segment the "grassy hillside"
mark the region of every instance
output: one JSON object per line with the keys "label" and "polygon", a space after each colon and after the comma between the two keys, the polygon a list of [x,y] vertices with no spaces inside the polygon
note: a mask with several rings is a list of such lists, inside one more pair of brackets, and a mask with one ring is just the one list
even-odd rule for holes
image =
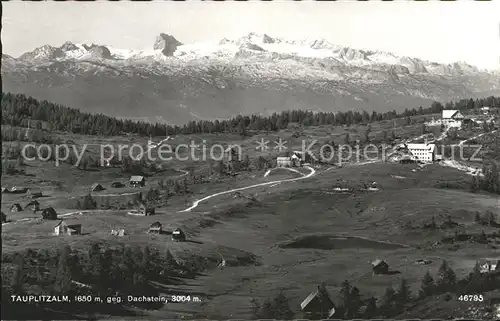
{"label": "grassy hillside", "polygon": [[[423,165],[382,162],[366,163],[352,159],[341,166],[317,163],[297,169],[271,169],[278,151],[271,148],[279,138],[286,140],[289,150],[300,150],[303,140],[344,144],[347,134],[350,142],[368,137],[371,142],[400,141],[421,135],[425,114],[406,120],[374,122],[369,126],[314,126],[285,129],[279,132],[254,132],[253,136],[209,134],[176,135],[170,142],[173,146],[205,141],[207,146],[217,143],[226,146],[238,143],[251,164],[234,172],[219,168],[221,162],[193,159],[149,162],[136,164],[146,173],[146,186],[142,188],[112,188],[111,183],[117,181],[126,183],[132,174],[127,166],[101,167],[91,163],[86,167],[63,163],[58,166],[52,161],[27,161],[20,164],[5,151],[4,158],[23,172],[2,174],[2,187],[40,187],[45,195],[38,200],[43,208],[51,205],[65,222],[82,224],[82,235],[56,237],[51,234],[58,221],[39,220],[41,214],[29,211],[9,212],[10,206],[15,203],[26,205],[30,200],[23,194],[4,193],[1,207],[9,221],[2,226],[3,262],[12,264],[16,253],[53,251],[69,244],[74,252],[85,256],[96,241],[105,248],[150,247],[159,253],[169,253],[184,265],[167,278],[149,275],[148,280],[159,293],[190,293],[200,298],[200,302],[155,307],[150,309],[127,306],[125,310],[111,311],[104,309],[73,316],[125,317],[178,318],[182,315],[194,318],[250,318],[254,315],[252,299],[263,302],[282,290],[294,314],[300,318],[300,302],[323,281],[330,295],[336,299],[345,279],[360,289],[362,298],[382,298],[388,286],[397,288],[403,277],[415,295],[426,272],[436,275],[444,259],[460,279],[466,277],[478,260],[497,256],[500,241],[498,225],[480,222],[475,218],[493,213],[496,222],[500,222],[498,195],[481,191],[471,192],[471,175],[442,164]],[[98,159],[100,144],[146,144],[146,139],[134,136],[117,136],[105,137],[63,133],[54,133],[52,138],[72,142],[81,150],[87,143],[86,156]],[[402,318],[417,316],[424,309],[441,318],[471,316],[464,309],[450,310],[458,304],[454,293],[448,302],[427,299],[410,305]],[[499,132],[490,132],[480,137],[486,146],[481,155],[489,160],[495,158]],[[128,211],[135,207],[139,198],[156,208],[156,215],[144,217],[127,215]],[[25,270],[31,275],[22,286],[23,291],[40,292],[36,271],[27,265]],[[376,259],[385,259],[394,273],[374,276],[370,262]],[[173,242],[169,234],[179,226],[186,234],[188,242]],[[162,224],[165,234],[153,235],[147,233],[149,226],[157,221]],[[86,195],[97,203],[92,208],[81,209],[74,200],[83,200]],[[48,273],[57,277],[58,255],[46,264]],[[100,283],[84,273],[71,275],[77,282]],[[261,139],[270,141],[270,151],[260,151],[255,148]],[[3,142],[3,149],[11,151],[24,143]],[[89,192],[92,183],[101,183],[106,189],[100,192]],[[111,229],[123,229],[127,233],[122,237],[111,235]],[[1,275],[11,281],[15,264]],[[334,189],[339,186],[348,187],[352,192],[340,193]],[[363,190],[375,181],[379,190]],[[420,259],[429,261],[427,265],[415,264]],[[448,307],[438,311],[437,305],[441,302]],[[224,269],[216,268],[223,260],[227,263]],[[223,193],[239,187],[239,192]],[[260,156],[269,162],[261,165]],[[184,211],[200,200],[192,210]],[[474,136],[464,130],[464,137]],[[190,156],[186,149],[180,156]],[[216,193],[223,194],[202,200]],[[312,171],[314,175],[301,180]]]}

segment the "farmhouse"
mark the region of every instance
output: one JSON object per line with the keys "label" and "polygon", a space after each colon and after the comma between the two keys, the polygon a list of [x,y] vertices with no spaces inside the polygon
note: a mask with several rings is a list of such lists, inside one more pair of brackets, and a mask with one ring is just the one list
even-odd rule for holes
{"label": "farmhouse", "polygon": [[42,197],[43,195],[41,190],[37,188],[30,188],[26,190],[27,197],[31,198],[35,198]]}
{"label": "farmhouse", "polygon": [[373,273],[376,274],[388,274],[389,270],[389,266],[385,261],[377,259],[378,260],[373,261],[372,264]]}
{"label": "farmhouse", "polygon": [[436,158],[436,145],[434,144],[406,144],[407,148],[410,153],[419,161],[424,162],[433,162]]}
{"label": "farmhouse", "polygon": [[145,180],[144,176],[131,176],[130,181],[130,186],[135,187],[144,187],[145,185]]}
{"label": "farmhouse", "polygon": [[456,110],[443,110],[442,113],[442,124],[446,125],[450,127],[460,127],[462,126],[462,122],[464,118],[460,111]]}
{"label": "farmhouse", "polygon": [[104,190],[104,188],[101,184],[97,183],[94,183],[91,188],[91,191],[94,192],[98,192]]}
{"label": "farmhouse", "polygon": [[176,228],[172,233],[172,240],[175,241],[182,242],[186,240],[186,236],[184,232],[179,228]]}
{"label": "farmhouse", "polygon": [[34,200],[30,202],[25,206],[25,210],[30,210],[35,212],[40,210],[40,203],[36,200]]}
{"label": "farmhouse", "polygon": [[13,212],[17,212],[22,211],[22,208],[20,204],[16,203],[14,204],[10,207],[10,211]]}
{"label": "farmhouse", "polygon": [[330,318],[334,315],[335,311],[335,305],[328,296],[321,297],[320,291],[318,286],[318,289],[310,294],[306,298],[301,304],[301,310],[305,313],[310,317],[314,319]]}
{"label": "farmhouse", "polygon": [[54,235],[77,235],[81,234],[81,224],[67,224],[65,221],[61,220],[54,228]]}
{"label": "farmhouse", "polygon": [[42,219],[49,220],[55,220],[57,219],[57,215],[56,211],[51,207],[49,207],[42,210]]}
{"label": "farmhouse", "polygon": [[162,225],[159,221],[152,223],[149,228],[148,233],[153,234],[161,234],[162,230]]}

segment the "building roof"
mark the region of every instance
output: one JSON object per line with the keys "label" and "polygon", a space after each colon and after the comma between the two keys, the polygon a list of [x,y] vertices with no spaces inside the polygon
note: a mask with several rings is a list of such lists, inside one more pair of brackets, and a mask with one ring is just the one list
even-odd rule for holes
{"label": "building roof", "polygon": [[15,207],[19,209],[22,209],[21,205],[18,203],[14,203],[11,207],[11,208]]}
{"label": "building roof", "polygon": [[319,293],[319,291],[317,290],[308,295],[305,300],[301,303],[301,309],[303,310]]}
{"label": "building roof", "polygon": [[153,223],[149,226],[152,228],[161,228],[161,226],[162,226],[160,222],[157,221]]}
{"label": "building roof", "polygon": [[[308,295],[301,304],[301,310],[304,310],[314,299],[318,297],[319,293],[319,290],[316,290]],[[330,299],[329,302],[332,307],[334,307],[329,310],[328,317],[331,317],[335,312],[335,310],[333,302]]]}
{"label": "building roof", "polygon": [[144,176],[134,175],[135,176],[131,176],[130,181],[131,181],[139,182],[145,179]]}
{"label": "building roof", "polygon": [[44,209],[43,208],[42,212],[51,212],[56,213],[55,209],[51,207],[48,207]]}
{"label": "building roof", "polygon": [[171,233],[177,235],[184,234],[184,232],[179,228],[177,228]]}
{"label": "building roof", "polygon": [[381,264],[388,264],[384,261],[379,259],[377,259],[371,263],[373,267],[379,266]]}
{"label": "building roof", "polygon": [[92,183],[92,188],[98,187],[98,186],[102,187],[102,184],[98,183],[94,183],[93,185]]}
{"label": "building roof", "polygon": [[443,110],[442,113],[442,118],[445,119],[450,119],[454,118],[458,116],[458,118],[459,118],[463,117],[459,110],[456,110],[452,109],[450,110]]}
{"label": "building roof", "polygon": [[436,145],[434,144],[427,144],[423,143],[425,144],[408,144],[406,145],[409,150],[417,150],[415,149],[424,150],[428,150],[429,152],[433,152],[435,149]]}
{"label": "building roof", "polygon": [[67,227],[70,228],[81,228],[82,224],[68,224]]}

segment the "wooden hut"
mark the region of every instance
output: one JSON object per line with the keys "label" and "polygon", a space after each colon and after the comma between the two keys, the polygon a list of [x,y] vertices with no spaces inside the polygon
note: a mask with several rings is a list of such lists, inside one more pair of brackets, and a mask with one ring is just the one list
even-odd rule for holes
{"label": "wooden hut", "polygon": [[10,207],[10,211],[13,212],[17,212],[22,211],[22,208],[20,204],[16,203],[14,204]]}
{"label": "wooden hut", "polygon": [[81,234],[82,229],[82,225],[80,224],[69,224],[62,220],[54,227],[54,235],[77,235]]}
{"label": "wooden hut", "polygon": [[378,259],[374,261],[373,260],[372,265],[373,273],[376,274],[388,274],[389,270],[389,266],[385,261]]}
{"label": "wooden hut", "polygon": [[30,210],[34,212],[39,211],[40,209],[40,203],[36,200],[34,200],[30,202],[25,206],[25,210]]}
{"label": "wooden hut", "polygon": [[46,220],[56,220],[57,218],[57,214],[55,210],[51,207],[49,207],[42,210],[42,218]]}
{"label": "wooden hut", "polygon": [[148,233],[155,234],[161,234],[162,230],[162,226],[160,222],[157,221],[157,222],[152,223],[150,226]]}
{"label": "wooden hut", "polygon": [[184,232],[179,228],[176,228],[172,233],[172,240],[175,241],[182,242],[186,240],[186,236]]}

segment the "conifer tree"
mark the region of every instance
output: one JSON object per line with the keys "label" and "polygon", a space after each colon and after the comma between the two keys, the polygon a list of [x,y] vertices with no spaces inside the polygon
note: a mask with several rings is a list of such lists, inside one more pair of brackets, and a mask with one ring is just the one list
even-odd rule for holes
{"label": "conifer tree", "polygon": [[434,294],[436,286],[433,278],[429,271],[427,271],[422,279],[419,293],[419,297],[422,298],[430,296]]}

